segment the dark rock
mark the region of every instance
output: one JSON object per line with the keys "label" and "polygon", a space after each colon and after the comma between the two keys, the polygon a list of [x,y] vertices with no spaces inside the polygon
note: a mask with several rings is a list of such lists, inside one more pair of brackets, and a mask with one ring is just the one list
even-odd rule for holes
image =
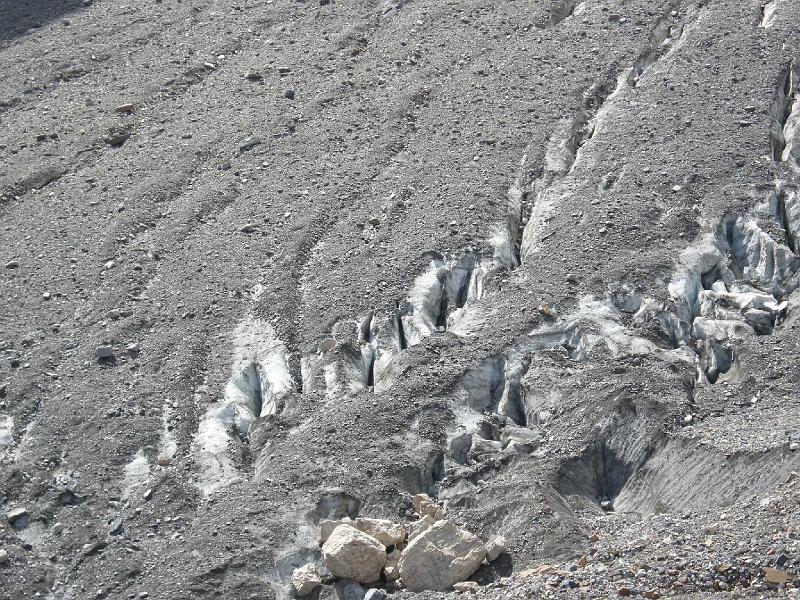
{"label": "dark rock", "polygon": [[126,142],[130,138],[131,134],[127,129],[118,127],[113,127],[108,130],[107,134],[103,137],[103,141],[110,146],[115,147],[120,146]]}
{"label": "dark rock", "polygon": [[95,348],[95,356],[99,359],[109,359],[114,357],[114,351],[112,346],[108,345],[102,345]]}
{"label": "dark rock", "polygon": [[251,136],[240,142],[239,147],[239,153],[242,154],[246,152],[251,150],[262,143],[261,139],[255,136]]}
{"label": "dark rock", "polygon": [[114,536],[124,534],[124,529],[123,520],[121,517],[116,517],[111,523],[109,529],[109,534]]}

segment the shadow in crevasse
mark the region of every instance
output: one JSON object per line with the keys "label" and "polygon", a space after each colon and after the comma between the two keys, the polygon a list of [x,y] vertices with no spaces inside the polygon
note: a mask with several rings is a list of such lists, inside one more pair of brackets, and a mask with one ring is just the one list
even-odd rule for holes
{"label": "shadow in crevasse", "polygon": [[38,28],[87,4],[82,0],[0,0],[0,45],[5,45],[5,43],[33,28]]}

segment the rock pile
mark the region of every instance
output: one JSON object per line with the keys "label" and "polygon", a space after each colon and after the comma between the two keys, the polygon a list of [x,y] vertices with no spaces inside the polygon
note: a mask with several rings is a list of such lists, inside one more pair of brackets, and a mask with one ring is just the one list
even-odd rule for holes
{"label": "rock pile", "polygon": [[[439,591],[457,588],[475,572],[485,559],[494,560],[505,550],[505,539],[496,536],[487,546],[476,536],[445,519],[441,507],[427,495],[418,493],[413,502],[417,519],[407,527],[389,520],[368,518],[320,520],[316,539],[321,546],[324,568],[335,578],[363,584],[394,583],[411,591],[434,590]],[[300,597],[311,595],[322,583],[323,579],[315,564],[306,564],[293,571],[292,582],[295,592]]]}

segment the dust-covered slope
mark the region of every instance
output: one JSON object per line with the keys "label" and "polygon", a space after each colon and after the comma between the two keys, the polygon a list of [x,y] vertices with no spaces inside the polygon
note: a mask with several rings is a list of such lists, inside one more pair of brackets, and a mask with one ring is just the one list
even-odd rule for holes
{"label": "dust-covered slope", "polygon": [[[677,595],[720,591],[778,593],[798,581],[798,316],[800,312],[800,1],[495,1],[184,1],[0,2],[0,291],[0,509],[0,598],[269,598],[290,596],[293,569],[312,562],[325,570],[316,536],[320,519],[348,514],[411,522],[413,495],[424,492],[439,501],[448,519],[486,540],[504,535],[507,551],[473,575],[483,597]],[[359,597],[371,586],[397,598],[445,597],[456,592],[411,592],[385,579],[360,588],[329,577],[316,593],[322,598]]]}

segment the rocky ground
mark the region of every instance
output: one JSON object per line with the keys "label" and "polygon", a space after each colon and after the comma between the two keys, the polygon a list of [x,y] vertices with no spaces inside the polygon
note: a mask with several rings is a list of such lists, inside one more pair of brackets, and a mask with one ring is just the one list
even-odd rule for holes
{"label": "rocky ground", "polygon": [[[582,0],[368,0],[0,1],[0,513],[0,598],[282,598],[296,596],[295,571],[320,577],[308,598],[577,598],[797,597],[800,589],[800,374],[800,187],[800,0]],[[404,533],[390,545],[348,525],[337,534],[354,549],[372,548],[374,581],[349,582],[333,547],[318,543],[319,524],[344,517],[388,520]],[[410,589],[413,544],[442,572],[460,573],[442,589]],[[432,498],[447,542],[413,543],[421,493]],[[484,546],[500,536],[505,550],[489,563]],[[384,564],[398,550],[400,580]]]}

